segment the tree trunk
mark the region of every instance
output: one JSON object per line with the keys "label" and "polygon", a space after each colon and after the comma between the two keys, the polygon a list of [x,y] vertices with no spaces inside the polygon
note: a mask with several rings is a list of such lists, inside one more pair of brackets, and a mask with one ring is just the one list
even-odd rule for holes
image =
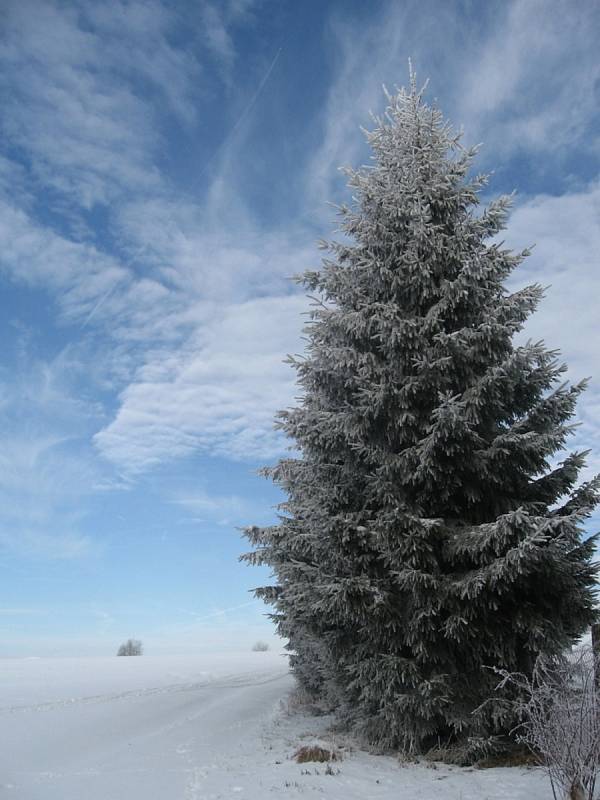
{"label": "tree trunk", "polygon": [[592,633],[592,645],[594,664],[594,668],[595,684],[597,688],[600,688],[600,622],[592,625],[591,631]]}

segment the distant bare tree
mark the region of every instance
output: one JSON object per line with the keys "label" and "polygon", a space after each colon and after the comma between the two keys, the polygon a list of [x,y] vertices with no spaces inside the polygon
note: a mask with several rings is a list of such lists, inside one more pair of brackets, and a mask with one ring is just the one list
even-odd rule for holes
{"label": "distant bare tree", "polygon": [[129,639],[118,648],[117,656],[141,656],[143,653],[143,646],[140,640],[133,639]]}
{"label": "distant bare tree", "polygon": [[266,642],[262,641],[258,641],[252,646],[252,650],[255,652],[265,652],[269,650],[269,646]]}
{"label": "distant bare tree", "polygon": [[550,661],[538,659],[531,677],[516,673],[504,673],[500,688],[511,684],[523,698],[515,704],[522,722],[516,730],[521,740],[540,756],[550,780],[555,800],[562,796],[571,800],[593,800],[600,756],[600,719],[598,700],[600,695],[595,679],[595,665],[591,648],[583,647],[567,658]]}

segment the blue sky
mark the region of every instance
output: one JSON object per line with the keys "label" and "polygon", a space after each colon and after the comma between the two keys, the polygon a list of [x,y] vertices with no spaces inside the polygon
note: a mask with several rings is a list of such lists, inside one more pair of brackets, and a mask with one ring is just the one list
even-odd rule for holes
{"label": "blue sky", "polygon": [[64,2],[45,0],[4,0],[0,13],[0,89],[2,93],[0,169],[0,431],[0,655],[111,653],[130,634],[143,639],[148,653],[192,652],[215,647],[246,646],[271,634],[262,606],[247,592],[266,576],[236,562],[245,545],[235,526],[271,521],[278,495],[254,470],[280,456],[287,444],[271,429],[274,412],[294,402],[294,373],[282,362],[287,352],[300,352],[303,298],[288,276],[319,264],[316,240],[331,235],[336,219],[328,203],[346,196],[339,165],[362,163],[368,156],[360,129],[383,105],[382,83],[391,88],[406,81],[409,56],[421,78],[430,78],[429,95],[464,132],[466,143],[483,142],[478,169],[495,171],[489,193],[518,192],[505,240],[514,247],[537,246],[513,280],[515,285],[536,280],[551,288],[526,333],[562,350],[572,379],[592,375],[572,445],[593,447],[588,474],[600,470],[600,364],[596,299],[600,296],[600,59],[600,6],[590,1],[432,2],[240,0]]}

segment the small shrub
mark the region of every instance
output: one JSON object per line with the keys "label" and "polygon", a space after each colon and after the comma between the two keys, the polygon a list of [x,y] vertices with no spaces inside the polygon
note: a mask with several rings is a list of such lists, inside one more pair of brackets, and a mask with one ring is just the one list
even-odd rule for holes
{"label": "small shrub", "polygon": [[507,749],[476,761],[474,766],[480,769],[492,769],[502,767],[531,767],[540,766],[541,763],[539,755],[523,745],[517,745],[516,747]]}
{"label": "small shrub", "polygon": [[539,760],[526,744],[517,742],[508,737],[491,737],[483,738],[471,737],[457,742],[440,743],[428,750],[424,757],[426,761],[433,763],[437,762],[464,767],[471,766],[481,769],[514,766],[530,766],[540,764]]}
{"label": "small shrub", "polygon": [[269,646],[266,642],[262,641],[257,641],[252,647],[252,651],[257,652],[265,652],[269,650]]}
{"label": "small shrub", "polygon": [[300,747],[293,756],[297,763],[318,762],[323,762],[337,761],[341,760],[341,755],[334,750],[329,750],[317,745]]}
{"label": "small shrub", "polygon": [[319,699],[315,699],[314,695],[306,691],[303,687],[297,685],[285,698],[280,701],[280,708],[283,714],[290,716],[298,714],[319,717],[325,716],[329,713],[329,709],[324,708]]}
{"label": "small shrub", "polygon": [[117,656],[141,656],[143,653],[143,646],[140,640],[133,639],[129,639],[118,648]]}
{"label": "small shrub", "polygon": [[565,797],[569,800],[593,800],[600,756],[600,718],[593,651],[587,646],[577,651],[572,657],[552,660],[538,659],[531,677],[517,673],[501,672],[503,679],[498,688],[508,685],[516,689],[521,698],[515,702],[516,711],[522,721],[516,729],[518,740],[526,744],[537,754],[549,777],[554,798]]}

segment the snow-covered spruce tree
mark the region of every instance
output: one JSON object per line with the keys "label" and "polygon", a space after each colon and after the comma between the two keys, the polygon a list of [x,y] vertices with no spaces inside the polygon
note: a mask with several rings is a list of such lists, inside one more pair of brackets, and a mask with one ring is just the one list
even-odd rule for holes
{"label": "snow-covered spruce tree", "polygon": [[468,175],[476,151],[465,149],[438,109],[427,106],[413,80],[410,89],[388,97],[390,107],[367,137],[374,155],[371,166],[348,172],[354,203],[340,209],[345,240],[324,245],[331,252],[320,271],[304,273],[301,280],[315,298],[305,359],[292,359],[304,394],[300,406],[281,413],[278,424],[294,441],[301,454],[265,471],[288,495],[277,525],[245,531],[255,548],[245,560],[271,566],[278,584],[256,590],[271,605],[280,634],[289,639],[293,668],[303,688],[330,698],[368,739],[382,746],[418,751],[431,743],[504,733],[512,724],[510,712],[494,690],[498,678],[489,667],[530,674],[537,654],[556,655],[581,635],[594,619],[594,538],[584,539],[582,523],[597,501],[598,480],[576,487],[585,454],[577,452],[555,461],[573,427],[570,421],[584,382],[571,387],[559,380],[565,368],[542,342],[512,343],[543,295],[537,284],[510,294],[504,282],[528,253],[513,253],[491,240],[504,226],[511,200],[503,196],[478,214],[478,197],[487,177]]}

